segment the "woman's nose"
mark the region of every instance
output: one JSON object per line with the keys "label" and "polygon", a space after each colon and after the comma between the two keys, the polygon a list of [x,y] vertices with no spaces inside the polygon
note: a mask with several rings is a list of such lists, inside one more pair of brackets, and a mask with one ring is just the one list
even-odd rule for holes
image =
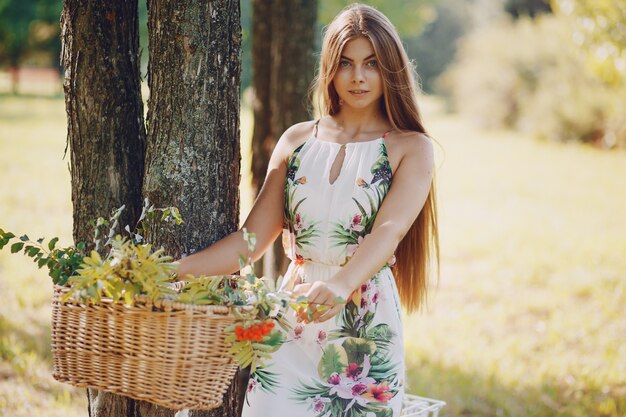
{"label": "woman's nose", "polygon": [[352,68],[354,68],[353,73],[353,82],[360,83],[364,81],[364,74],[363,70],[361,66],[356,65]]}

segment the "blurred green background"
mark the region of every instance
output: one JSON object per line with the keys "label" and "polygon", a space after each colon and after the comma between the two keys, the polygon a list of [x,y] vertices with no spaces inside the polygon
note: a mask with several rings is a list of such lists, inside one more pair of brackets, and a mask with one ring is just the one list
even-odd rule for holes
{"label": "blurred green background", "polygon": [[[424,92],[419,98],[427,128],[436,141],[442,256],[441,278],[433,284],[428,306],[422,313],[404,317],[410,392],[447,401],[442,416],[626,416],[626,223],[626,0],[389,0],[364,2],[378,7],[395,23],[418,72]],[[0,0],[0,187],[0,228],[39,237],[61,236],[61,242],[70,244],[72,226],[68,159],[64,158],[66,122],[58,55],[60,50],[58,21],[62,2],[55,0]],[[87,416],[85,393],[54,381],[51,376],[50,331],[51,280],[28,259],[0,251],[0,416]],[[242,220],[250,209],[250,140],[253,122],[250,107],[242,100]],[[251,0],[241,2],[244,37],[242,92],[250,86]],[[320,0],[318,20],[319,30],[349,1]],[[145,3],[141,9],[142,74],[146,74],[147,43]]]}

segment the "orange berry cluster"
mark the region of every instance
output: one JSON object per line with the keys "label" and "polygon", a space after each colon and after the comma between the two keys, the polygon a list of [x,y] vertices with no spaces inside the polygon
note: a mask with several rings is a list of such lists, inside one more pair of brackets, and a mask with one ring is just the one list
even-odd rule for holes
{"label": "orange berry cluster", "polygon": [[260,342],[267,335],[271,332],[275,325],[272,320],[267,320],[261,323],[253,324],[252,326],[245,328],[241,326],[236,326],[235,331],[236,336],[238,341],[244,341],[246,340]]}

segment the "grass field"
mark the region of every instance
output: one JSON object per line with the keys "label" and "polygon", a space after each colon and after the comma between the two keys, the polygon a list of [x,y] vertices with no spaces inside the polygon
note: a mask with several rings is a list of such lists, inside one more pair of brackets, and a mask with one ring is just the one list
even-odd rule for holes
{"label": "grass field", "polygon": [[[443,267],[438,285],[434,283],[427,310],[405,318],[405,335],[410,392],[447,401],[443,416],[606,417],[626,416],[626,259],[626,153],[600,151],[582,146],[539,143],[511,132],[480,132],[467,120],[443,113],[436,99],[424,99],[425,122],[437,141],[438,185]],[[68,159],[62,160],[66,134],[63,98],[1,96],[0,101],[0,209],[0,228],[34,236],[60,236],[63,244],[71,243],[71,209]],[[51,280],[25,257],[0,251],[0,417],[53,416],[87,416],[85,392],[57,383],[51,378],[50,331]],[[243,137],[249,137],[251,123],[249,113],[244,111]],[[249,199],[243,199],[242,212],[250,209]]]}

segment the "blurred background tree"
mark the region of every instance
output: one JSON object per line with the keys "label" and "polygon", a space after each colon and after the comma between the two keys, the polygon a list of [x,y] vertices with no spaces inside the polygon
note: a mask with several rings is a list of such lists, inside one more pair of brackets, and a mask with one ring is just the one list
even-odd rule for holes
{"label": "blurred background tree", "polygon": [[623,51],[626,40],[624,25],[625,19],[626,1],[588,2],[584,0],[575,0],[550,3],[518,0],[508,2],[503,9],[508,13],[481,25],[475,24],[473,30],[463,38],[454,62],[439,80],[441,91],[448,97],[451,108],[467,114],[479,125],[486,128],[503,128],[518,129],[535,137],[548,140],[585,142],[604,147],[626,146],[626,131],[624,105],[624,62]]}
{"label": "blurred background tree", "polygon": [[60,0],[0,0],[0,67],[7,66],[11,75],[13,93],[17,92],[19,80],[18,75],[20,66],[26,63],[39,66],[53,66],[58,68],[59,56],[61,48],[59,18],[63,4]]}

